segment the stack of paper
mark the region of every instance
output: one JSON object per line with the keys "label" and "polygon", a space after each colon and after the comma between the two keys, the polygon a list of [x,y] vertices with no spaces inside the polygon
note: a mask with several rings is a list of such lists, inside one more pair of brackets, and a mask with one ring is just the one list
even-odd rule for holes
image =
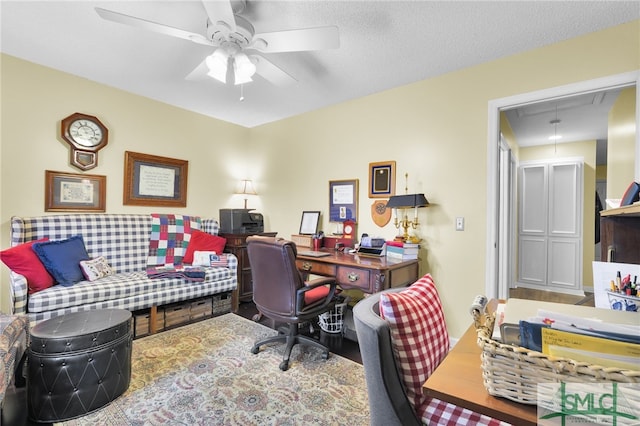
{"label": "stack of paper", "polygon": [[612,367],[635,370],[640,370],[640,320],[637,313],[616,311],[589,307],[518,299],[509,299],[505,305],[500,328],[500,339],[505,343],[518,345],[553,356],[563,357],[608,367]]}

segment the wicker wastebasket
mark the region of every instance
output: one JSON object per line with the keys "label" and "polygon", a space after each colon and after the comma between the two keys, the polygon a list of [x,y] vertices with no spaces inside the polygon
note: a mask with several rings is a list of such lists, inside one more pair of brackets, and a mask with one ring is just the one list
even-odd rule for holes
{"label": "wicker wastebasket", "polygon": [[340,297],[340,301],[335,304],[334,308],[329,311],[319,315],[318,319],[320,328],[327,333],[343,333],[344,315],[344,311],[347,307],[350,297]]}

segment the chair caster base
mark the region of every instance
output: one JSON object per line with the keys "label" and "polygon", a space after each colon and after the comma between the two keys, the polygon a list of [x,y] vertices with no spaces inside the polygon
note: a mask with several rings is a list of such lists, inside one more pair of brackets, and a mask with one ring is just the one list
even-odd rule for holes
{"label": "chair caster base", "polygon": [[280,370],[285,371],[287,371],[289,367],[289,361],[287,361],[283,360],[279,365]]}
{"label": "chair caster base", "polygon": [[322,359],[324,360],[328,360],[329,358],[329,352],[323,352],[322,355]]}
{"label": "chair caster base", "polygon": [[259,353],[259,347],[255,346],[251,348],[251,353],[254,354],[254,355]]}

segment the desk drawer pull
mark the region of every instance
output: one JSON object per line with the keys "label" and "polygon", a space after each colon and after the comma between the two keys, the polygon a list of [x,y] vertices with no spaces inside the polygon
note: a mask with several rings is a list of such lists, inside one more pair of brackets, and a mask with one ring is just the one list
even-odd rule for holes
{"label": "desk drawer pull", "polygon": [[312,263],[306,261],[302,263],[302,269],[305,271],[310,271],[312,268]]}
{"label": "desk drawer pull", "polygon": [[350,282],[354,282],[358,280],[359,279],[359,275],[356,273],[352,272],[348,274],[347,277]]}

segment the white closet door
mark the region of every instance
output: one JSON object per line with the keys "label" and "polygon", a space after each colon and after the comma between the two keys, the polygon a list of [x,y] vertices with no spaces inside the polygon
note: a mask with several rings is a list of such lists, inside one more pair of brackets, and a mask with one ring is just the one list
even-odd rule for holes
{"label": "white closet door", "polygon": [[541,286],[546,286],[547,278],[547,204],[548,200],[547,187],[547,167],[544,163],[534,165],[524,165],[520,167],[519,226],[519,249],[518,282]]}
{"label": "white closet door", "polygon": [[582,214],[583,168],[581,161],[544,161],[523,163],[520,168],[519,202],[518,271],[518,282],[522,285],[560,291],[567,289],[572,290],[582,290]]}

